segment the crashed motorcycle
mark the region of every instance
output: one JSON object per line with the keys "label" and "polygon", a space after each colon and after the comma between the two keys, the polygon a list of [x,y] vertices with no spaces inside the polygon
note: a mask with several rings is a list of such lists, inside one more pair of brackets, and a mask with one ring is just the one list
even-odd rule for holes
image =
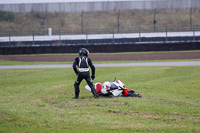
{"label": "crashed motorcycle", "polygon": [[[125,88],[125,84],[121,81],[120,80],[116,80],[116,79],[115,77],[114,82],[109,82],[107,81],[102,84],[100,83],[99,82],[94,84],[96,91],[99,96],[110,97],[118,97],[122,96],[127,97],[135,97],[142,98],[142,95],[141,95],[133,90],[131,90],[127,88]],[[91,92],[91,88],[87,85],[86,84],[85,89]]]}

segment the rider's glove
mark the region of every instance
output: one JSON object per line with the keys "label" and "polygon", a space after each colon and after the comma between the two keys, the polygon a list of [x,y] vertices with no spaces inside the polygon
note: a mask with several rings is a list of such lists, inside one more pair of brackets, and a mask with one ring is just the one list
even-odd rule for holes
{"label": "rider's glove", "polygon": [[92,75],[91,78],[93,81],[95,79],[95,75]]}

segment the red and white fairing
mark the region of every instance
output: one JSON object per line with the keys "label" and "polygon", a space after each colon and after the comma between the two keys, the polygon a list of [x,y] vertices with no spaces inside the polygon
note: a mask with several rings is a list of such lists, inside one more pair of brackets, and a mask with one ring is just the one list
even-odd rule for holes
{"label": "red and white fairing", "polygon": [[[124,87],[125,89],[124,83],[119,80],[117,80],[113,82],[109,82],[107,81],[102,84],[100,83],[96,83],[94,84],[97,94],[102,94],[100,93],[105,94],[112,93],[113,96],[118,97],[116,96],[121,96],[123,92]],[[91,91],[91,88],[87,85],[86,84],[85,89],[88,89],[86,90]],[[112,89],[112,85],[113,86],[117,87],[114,89]]]}

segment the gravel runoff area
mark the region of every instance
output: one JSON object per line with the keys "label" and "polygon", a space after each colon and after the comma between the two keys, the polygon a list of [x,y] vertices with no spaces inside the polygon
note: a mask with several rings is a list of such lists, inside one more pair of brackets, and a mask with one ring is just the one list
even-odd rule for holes
{"label": "gravel runoff area", "polygon": [[[138,53],[130,54],[124,53],[120,54],[116,53],[108,54],[90,54],[89,57],[94,61],[138,61],[159,60],[168,60],[195,59],[200,59],[200,51],[191,51],[187,52],[162,52],[142,53]],[[58,55],[53,54],[51,55],[0,55],[0,60],[20,61],[27,62],[73,62],[74,58],[79,55],[77,54],[63,55],[62,54]],[[193,66],[200,65],[200,61],[175,61],[170,62],[154,62],[134,63],[113,63],[99,64],[95,64],[96,67],[108,67],[129,66]],[[14,65],[16,66],[8,65],[2,65],[1,64],[0,69],[16,69],[37,68],[68,68],[72,67],[72,64],[61,64],[59,65]]]}

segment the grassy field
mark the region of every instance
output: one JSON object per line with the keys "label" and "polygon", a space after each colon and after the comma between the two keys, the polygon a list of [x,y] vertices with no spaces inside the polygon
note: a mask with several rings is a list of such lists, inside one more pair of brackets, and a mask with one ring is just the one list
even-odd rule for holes
{"label": "grassy field", "polygon": [[127,87],[136,91],[143,95],[143,99],[135,98],[126,98],[122,97],[108,98],[101,97],[98,99],[94,99],[91,93],[84,89],[86,82],[82,82],[81,86],[80,99],[76,100],[72,99],[74,92],[73,84],[76,77],[72,69],[73,68],[61,69],[26,69],[0,70],[0,132],[42,132],[40,133],[49,132],[107,132],[186,132],[200,132],[200,92],[199,88],[200,84],[200,66],[186,66],[184,67],[126,67],[104,68],[96,68],[96,78],[94,82],[112,81],[115,77],[123,81]]}

